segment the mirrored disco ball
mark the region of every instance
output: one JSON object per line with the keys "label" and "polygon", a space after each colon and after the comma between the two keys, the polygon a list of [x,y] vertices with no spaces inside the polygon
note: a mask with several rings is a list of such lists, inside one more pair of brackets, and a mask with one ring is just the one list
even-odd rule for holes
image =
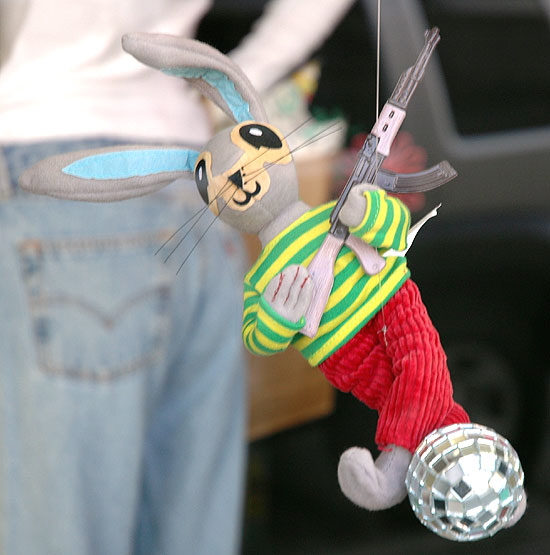
{"label": "mirrored disco ball", "polygon": [[406,484],[412,508],[419,520],[430,530],[447,539],[458,541],[473,541],[492,536],[502,528],[512,516],[525,494],[523,486],[524,477],[522,468],[517,454],[507,440],[492,430],[477,424],[469,423],[453,425],[434,431],[425,438],[415,451],[407,473]]}

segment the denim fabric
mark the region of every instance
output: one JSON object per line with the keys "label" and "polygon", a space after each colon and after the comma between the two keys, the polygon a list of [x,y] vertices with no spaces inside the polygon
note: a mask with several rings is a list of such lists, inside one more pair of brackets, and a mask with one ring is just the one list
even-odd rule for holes
{"label": "denim fabric", "polygon": [[[179,264],[212,220],[209,214],[202,218],[166,263],[169,247],[155,253],[177,228],[203,206],[191,183],[177,182],[163,192],[144,198],[109,204],[80,203],[27,195],[14,186],[18,176],[27,165],[56,152],[98,146],[97,142],[2,147],[0,153],[0,443],[0,552],[9,555],[169,555],[173,554],[216,555],[237,553],[240,536],[245,450],[245,368],[240,333],[244,255],[239,237],[220,223],[211,227],[177,275]],[[174,247],[182,232],[168,243]]]}

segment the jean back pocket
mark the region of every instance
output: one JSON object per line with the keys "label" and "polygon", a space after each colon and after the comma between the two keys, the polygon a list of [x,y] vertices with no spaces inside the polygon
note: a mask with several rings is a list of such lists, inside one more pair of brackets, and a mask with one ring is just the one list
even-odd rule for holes
{"label": "jean back pocket", "polygon": [[27,239],[18,246],[23,278],[27,293],[38,365],[43,372],[52,375],[99,381],[108,380],[136,371],[154,363],[163,353],[163,343],[170,318],[169,305],[173,275],[154,254],[162,238],[159,232],[118,237],[75,239]]}

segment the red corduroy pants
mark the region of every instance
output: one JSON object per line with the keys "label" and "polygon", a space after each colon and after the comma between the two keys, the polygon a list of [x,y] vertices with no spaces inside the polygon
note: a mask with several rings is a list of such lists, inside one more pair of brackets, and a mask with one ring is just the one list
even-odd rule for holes
{"label": "red corduroy pants", "polygon": [[350,392],[369,407],[378,411],[379,417],[375,441],[381,450],[391,444],[401,446],[413,452],[426,435],[437,428],[455,423],[469,422],[469,418],[464,409],[453,400],[451,380],[439,335],[429,317],[417,286],[410,278],[386,304],[351,340],[322,363],[319,367],[333,386],[345,392]]}

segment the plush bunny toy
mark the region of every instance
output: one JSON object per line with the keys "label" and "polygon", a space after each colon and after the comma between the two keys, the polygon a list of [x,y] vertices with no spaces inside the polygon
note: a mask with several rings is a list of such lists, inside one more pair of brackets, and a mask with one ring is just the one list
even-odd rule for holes
{"label": "plush bunny toy", "polygon": [[[354,187],[338,216],[353,236],[375,248],[378,253],[393,252],[374,275],[366,274],[353,252],[345,245],[338,254],[334,269],[334,284],[316,335],[309,337],[301,332],[314,289],[307,267],[327,233],[333,202],[313,209],[301,202],[291,152],[283,134],[267,122],[260,98],[238,66],[214,48],[196,41],[161,35],[133,34],[123,37],[123,48],[138,60],[169,75],[185,79],[224,110],[237,124],[216,134],[201,153],[182,148],[139,146],[112,148],[65,154],[44,160],[26,172],[21,179],[22,187],[32,192],[67,199],[91,201],[115,201],[151,193],[181,177],[193,175],[204,202],[222,220],[240,231],[258,234],[264,250],[245,278],[243,336],[247,348],[255,354],[269,355],[293,345],[340,390],[349,391],[380,414],[376,437],[381,453],[375,460],[367,449],[353,447],[343,454],[337,471],[342,490],[354,503],[371,510],[389,508],[406,498],[405,477],[414,451],[428,433],[446,425],[469,422],[465,410],[454,401],[445,354],[401,253],[406,248],[410,217],[405,205],[371,183]],[[508,524],[519,519],[525,507],[525,502],[509,519]]]}

